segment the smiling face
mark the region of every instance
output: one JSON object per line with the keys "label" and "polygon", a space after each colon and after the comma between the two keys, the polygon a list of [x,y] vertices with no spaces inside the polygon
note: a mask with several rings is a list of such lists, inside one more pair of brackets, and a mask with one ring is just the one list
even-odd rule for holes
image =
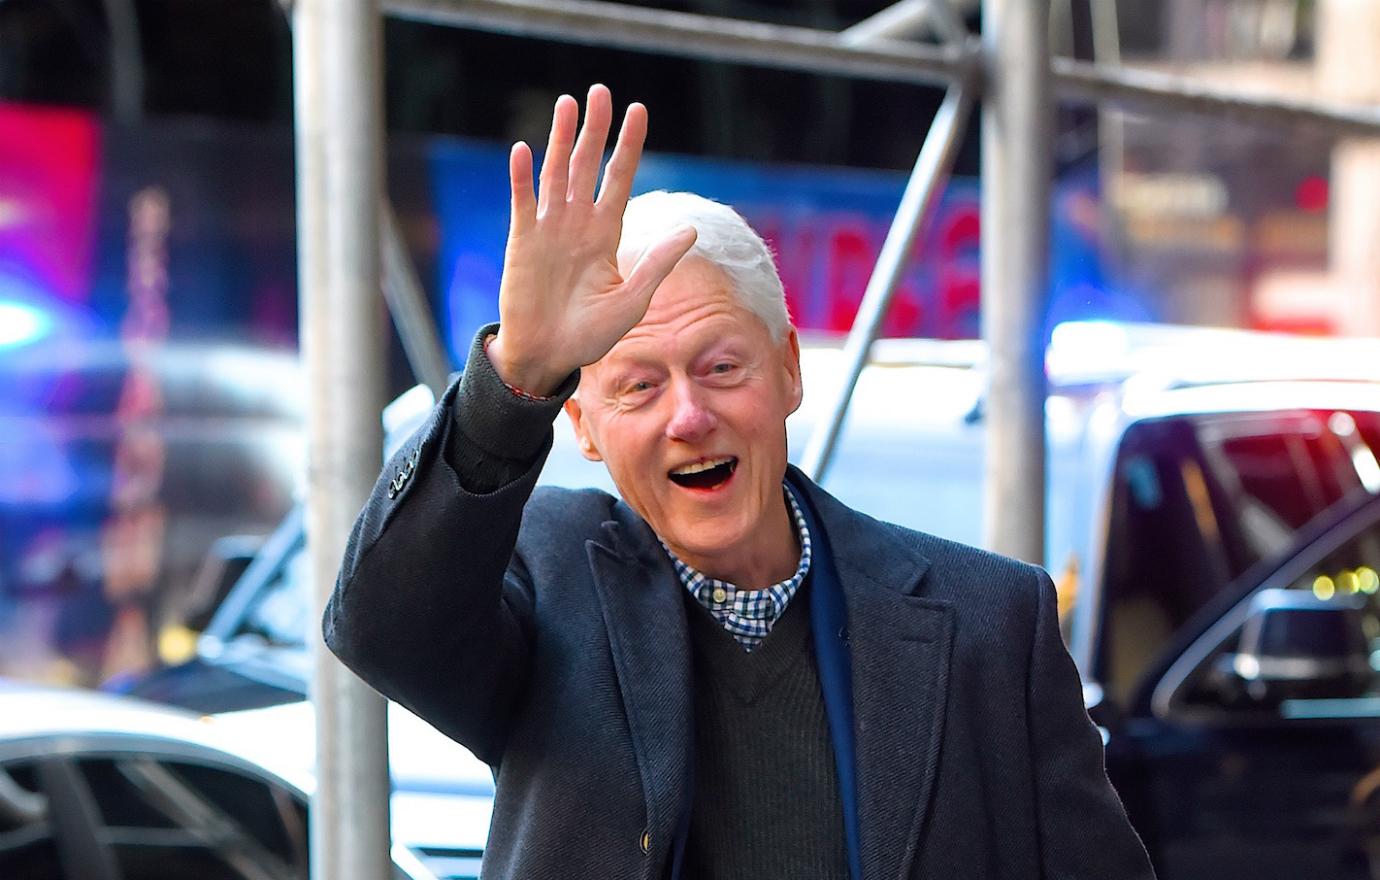
{"label": "smiling face", "polygon": [[699,257],[684,259],[655,292],[646,315],[603,359],[583,371],[577,396],[566,404],[584,455],[604,462],[624,499],[683,560],[703,572],[751,589],[766,586],[794,573],[799,551],[781,490],[787,461],[785,419],[801,402],[798,341],[793,328],[777,342],[760,318],[741,304],[723,270]]}

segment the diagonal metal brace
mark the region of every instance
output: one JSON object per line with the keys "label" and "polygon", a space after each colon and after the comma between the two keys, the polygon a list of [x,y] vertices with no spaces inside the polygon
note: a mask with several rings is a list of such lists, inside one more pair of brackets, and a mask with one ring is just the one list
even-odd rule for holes
{"label": "diagonal metal brace", "polygon": [[841,32],[840,35],[848,45],[862,45],[881,39],[902,39],[911,38],[929,28],[945,43],[959,43],[969,36],[966,27],[947,0],[901,0]]}
{"label": "diagonal metal brace", "polygon": [[966,129],[973,103],[972,90],[961,82],[950,88],[933,121],[903,193],[900,204],[884,242],[844,347],[845,374],[830,403],[825,418],[812,431],[799,466],[815,482],[822,482],[826,475],[855,386],[879,332],[922,224],[940,195],[951,170],[958,145]]}
{"label": "diagonal metal brace", "polygon": [[409,363],[417,380],[427,385],[438,401],[447,387],[450,362],[440,338],[426,295],[418,279],[391,203],[385,201],[380,213],[379,224],[381,240],[381,284],[385,298]]}

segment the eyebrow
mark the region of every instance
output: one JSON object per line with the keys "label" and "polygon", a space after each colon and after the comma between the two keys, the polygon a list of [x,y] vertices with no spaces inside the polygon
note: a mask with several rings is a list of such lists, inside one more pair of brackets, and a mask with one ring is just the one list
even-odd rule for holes
{"label": "eyebrow", "polygon": [[[605,360],[605,364],[614,366],[615,372],[621,373],[632,367],[660,368],[665,360],[654,353],[663,351],[663,345],[657,342],[638,338],[629,341],[622,352],[610,351],[611,360]],[[708,338],[689,356],[688,361],[692,364],[702,359],[712,350],[725,348],[750,353],[755,349],[738,333],[739,325],[737,321],[726,321],[727,326],[715,333],[713,324],[703,332]],[[654,352],[651,356],[640,353],[648,350]]]}

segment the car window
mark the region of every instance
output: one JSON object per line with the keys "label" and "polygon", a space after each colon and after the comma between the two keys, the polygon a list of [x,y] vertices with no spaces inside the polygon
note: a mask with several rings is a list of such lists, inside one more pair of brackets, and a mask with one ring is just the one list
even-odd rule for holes
{"label": "car window", "polygon": [[[1356,532],[1311,563],[1298,567],[1273,586],[1317,599],[1317,611],[1294,614],[1289,622],[1288,645],[1297,653],[1302,648],[1308,657],[1324,661],[1346,660],[1359,652],[1365,654],[1363,679],[1350,688],[1347,696],[1368,702],[1380,697],[1380,518],[1373,515]],[[1238,612],[1234,626],[1181,687],[1177,705],[1193,709],[1260,708],[1241,692],[1240,683],[1234,680],[1232,659],[1243,647],[1245,610]],[[1255,642],[1255,650],[1264,655],[1280,654],[1285,645],[1284,618],[1268,617]],[[1313,716],[1327,707],[1301,701],[1279,708],[1285,714]],[[1354,615],[1327,613],[1328,605],[1356,610]],[[1335,709],[1336,699],[1325,702]]]}
{"label": "car window", "polygon": [[1220,488],[1215,487],[1192,423],[1183,419],[1168,419],[1134,425],[1123,439],[1114,474],[1112,511],[1107,538],[1107,559],[1104,579],[1105,601],[1098,677],[1112,696],[1123,701],[1155,652],[1219,585],[1227,581],[1238,564],[1229,534],[1224,534],[1219,513],[1223,506]]}
{"label": "car window", "polygon": [[34,880],[98,880],[107,877],[125,880],[305,880],[308,873],[307,814],[304,800],[276,783],[239,771],[144,753],[131,753],[115,757],[54,755],[0,764],[0,877]]}
{"label": "car window", "polygon": [[1292,424],[1300,433],[1257,434],[1223,439],[1220,447],[1230,474],[1237,482],[1242,498],[1237,502],[1272,518],[1288,531],[1296,530],[1360,485],[1345,449],[1337,437],[1324,429],[1320,422],[1310,418]]}
{"label": "car window", "polygon": [[1120,445],[1114,476],[1112,511],[1108,527],[1103,610],[1095,675],[1111,696],[1125,703],[1174,633],[1228,585],[1258,562],[1286,551],[1297,531],[1342,499],[1365,491],[1351,451],[1328,425],[1328,413],[1210,415],[1149,420],[1131,426]]}
{"label": "car window", "polygon": [[1220,449],[1236,479],[1243,497],[1237,500],[1242,506],[1272,521],[1283,534],[1300,527],[1326,505],[1311,462],[1302,461],[1303,445],[1298,437],[1279,434],[1266,434],[1230,438],[1221,442]]}

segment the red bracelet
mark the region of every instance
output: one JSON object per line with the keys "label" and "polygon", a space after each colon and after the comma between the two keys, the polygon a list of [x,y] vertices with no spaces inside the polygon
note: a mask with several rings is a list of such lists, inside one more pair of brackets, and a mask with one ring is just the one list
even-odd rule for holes
{"label": "red bracelet", "polygon": [[[502,380],[500,375],[500,380],[509,391],[516,396],[527,401],[538,402],[550,401],[553,397],[534,394],[523,390]],[[488,351],[491,341],[496,338],[496,334],[491,334],[485,337],[483,345],[484,352],[486,359],[488,356]]]}

